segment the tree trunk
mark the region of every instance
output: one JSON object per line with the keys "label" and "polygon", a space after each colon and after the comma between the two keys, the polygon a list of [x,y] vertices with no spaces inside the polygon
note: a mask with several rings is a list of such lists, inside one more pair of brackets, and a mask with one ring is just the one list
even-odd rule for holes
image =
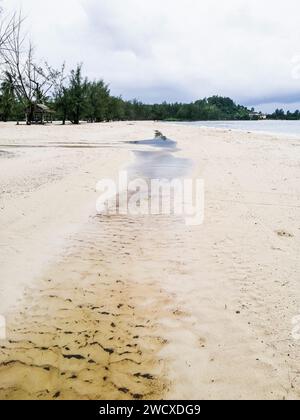
{"label": "tree trunk", "polygon": [[27,119],[26,123],[27,125],[31,125],[34,117],[34,106],[31,104],[29,108],[29,112],[27,114]]}
{"label": "tree trunk", "polygon": [[65,125],[66,124],[67,116],[67,111],[68,113],[67,108],[68,107],[63,107],[63,114],[62,125]]}
{"label": "tree trunk", "polygon": [[80,119],[80,115],[79,106],[76,107],[76,111],[75,124],[78,125],[79,125]]}

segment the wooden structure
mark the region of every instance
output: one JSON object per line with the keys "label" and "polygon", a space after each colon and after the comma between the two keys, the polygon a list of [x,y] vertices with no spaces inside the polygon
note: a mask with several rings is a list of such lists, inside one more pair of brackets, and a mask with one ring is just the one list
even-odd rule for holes
{"label": "wooden structure", "polygon": [[267,115],[260,112],[251,112],[249,115],[250,119],[253,120],[265,120],[267,119]]}
{"label": "wooden structure", "polygon": [[54,111],[50,109],[47,105],[41,104],[34,104],[32,108],[27,108],[26,111],[26,122],[30,124],[39,124],[52,123],[53,121],[53,117]]}

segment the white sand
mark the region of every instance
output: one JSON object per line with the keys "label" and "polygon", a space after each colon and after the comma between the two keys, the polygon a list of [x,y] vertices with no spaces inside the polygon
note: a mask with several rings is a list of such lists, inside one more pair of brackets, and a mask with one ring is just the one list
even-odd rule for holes
{"label": "white sand", "polygon": [[[1,229],[0,272],[1,313],[8,318],[8,338],[0,357],[0,393],[2,398],[141,398],[230,399],[235,398],[296,399],[300,397],[299,342],[292,338],[292,319],[300,313],[299,285],[300,205],[300,140],[177,125],[141,122],[74,126],[29,127],[0,124]],[[128,147],[118,142],[151,138],[156,128],[177,142],[180,148],[179,156],[194,159],[196,176],[204,178],[206,187],[205,222],[201,227],[187,227],[171,217],[95,219],[96,182],[103,177],[116,177],[119,169],[132,158]],[[87,355],[69,332],[76,331],[83,322],[94,338],[86,338]],[[96,382],[85,360],[92,357],[95,363],[95,373],[104,370],[102,383]],[[113,348],[114,354],[103,350],[101,358],[94,347],[99,339],[105,350]],[[70,354],[82,354],[82,360],[66,358]],[[100,324],[102,333],[99,338],[95,332]],[[41,346],[38,336],[41,332],[45,335]],[[105,308],[95,315],[95,307]],[[68,318],[60,316],[68,310]]]}

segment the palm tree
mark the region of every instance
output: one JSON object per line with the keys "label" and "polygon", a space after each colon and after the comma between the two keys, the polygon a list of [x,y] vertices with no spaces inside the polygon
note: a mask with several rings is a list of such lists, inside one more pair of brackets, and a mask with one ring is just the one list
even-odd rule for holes
{"label": "palm tree", "polygon": [[4,74],[3,80],[1,84],[1,98],[0,102],[1,108],[1,117],[4,122],[8,121],[8,119],[12,116],[13,110],[15,103],[15,94],[12,77],[11,77],[10,73],[6,72]]}

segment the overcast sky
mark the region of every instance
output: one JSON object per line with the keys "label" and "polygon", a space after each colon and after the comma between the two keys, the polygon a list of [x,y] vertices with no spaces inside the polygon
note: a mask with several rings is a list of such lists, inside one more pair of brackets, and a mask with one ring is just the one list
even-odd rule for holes
{"label": "overcast sky", "polygon": [[177,101],[191,101],[214,94],[230,96],[237,102],[267,110],[279,105],[292,109],[300,106],[300,0],[294,0],[135,0],[2,0],[7,11],[21,6],[33,41],[37,47],[38,55],[48,60],[52,65],[57,66],[65,60],[69,68],[80,62],[84,62],[84,71],[90,78],[103,78],[111,85],[112,93],[128,99],[136,98],[146,102]]}

